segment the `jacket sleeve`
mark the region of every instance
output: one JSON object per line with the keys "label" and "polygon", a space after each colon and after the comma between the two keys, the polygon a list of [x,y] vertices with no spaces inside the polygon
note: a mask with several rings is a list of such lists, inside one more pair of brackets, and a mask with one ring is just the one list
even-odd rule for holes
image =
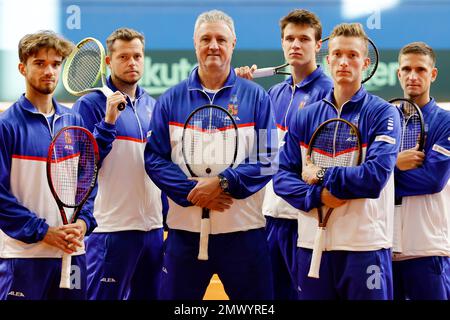
{"label": "jacket sleeve", "polygon": [[307,212],[322,205],[320,197],[323,187],[319,185],[309,185],[303,181],[301,177],[302,167],[302,159],[300,145],[301,141],[305,140],[304,131],[300,130],[303,112],[297,112],[296,116],[291,120],[280,151],[279,169],[273,178],[273,184],[275,193],[294,207],[303,211]]}
{"label": "jacket sleeve", "polygon": [[154,183],[169,197],[178,204],[185,207],[193,205],[187,199],[188,194],[195,186],[196,182],[190,180],[177,164],[173,163],[171,159],[171,154],[172,150],[169,129],[169,116],[166,108],[161,100],[157,100],[149,128],[150,134],[145,149],[144,158],[146,171]]}
{"label": "jacket sleeve", "polygon": [[278,150],[277,134],[272,109],[270,97],[265,93],[263,97],[258,103],[260,104],[255,108],[255,141],[256,146],[249,153],[250,155],[240,164],[235,168],[228,168],[220,174],[226,177],[229,183],[229,192],[231,196],[237,199],[245,199],[263,188],[272,177],[274,173],[274,169],[277,165],[275,160]]}
{"label": "jacket sleeve", "polygon": [[360,165],[355,167],[332,167],[327,170],[324,179],[324,186],[336,197],[342,199],[373,198],[378,198],[383,188],[387,182],[394,168],[399,147],[400,137],[400,121],[398,112],[393,108],[387,105],[380,107],[373,106],[374,111],[369,114],[367,118],[366,128],[367,132],[361,132],[362,136],[366,135],[368,143],[367,150],[364,162]]}
{"label": "jacket sleeve", "polygon": [[425,156],[425,160],[419,168],[411,170],[402,171],[396,168],[395,171],[396,195],[399,197],[420,195],[437,193],[443,190],[450,178],[450,121],[445,124],[441,124],[436,135],[437,137],[434,142],[431,142],[431,146]]}
{"label": "jacket sleeve", "polygon": [[13,238],[26,243],[35,243],[42,240],[46,234],[49,227],[43,218],[38,218],[36,214],[20,204],[16,197],[11,193],[10,178],[13,150],[12,145],[15,138],[14,133],[7,130],[6,126],[0,123],[0,208],[0,228],[4,233]]}

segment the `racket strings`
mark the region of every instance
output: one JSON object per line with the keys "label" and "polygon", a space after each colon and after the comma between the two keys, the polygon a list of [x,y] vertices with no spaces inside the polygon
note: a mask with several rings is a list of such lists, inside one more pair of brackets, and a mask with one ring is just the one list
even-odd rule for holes
{"label": "racket strings", "polygon": [[401,118],[401,123],[402,127],[400,145],[400,152],[409,149],[414,148],[418,145],[422,135],[422,121],[420,116],[415,106],[408,102],[404,100],[391,100],[390,103],[396,106],[400,112]]}
{"label": "racket strings", "polygon": [[326,168],[337,166],[357,166],[360,159],[360,144],[359,139],[353,128],[343,122],[333,121],[320,127],[312,142],[311,149],[311,159],[314,164],[321,167]]}
{"label": "racket strings", "polygon": [[224,112],[217,108],[204,108],[199,110],[191,117],[184,132],[183,145],[183,150],[186,162],[196,176],[208,176],[216,175],[222,171],[234,162],[237,135],[237,131],[231,118]]}
{"label": "racket strings", "polygon": [[69,129],[65,131],[56,138],[53,145],[51,159],[51,179],[53,187],[59,199],[64,205],[74,207],[79,205],[89,191],[94,179],[96,171],[96,155],[94,145],[91,139],[84,131],[80,130]]}
{"label": "racket strings", "polygon": [[67,79],[69,87],[72,91],[79,92],[92,88],[96,83],[101,70],[102,63],[101,59],[101,50],[95,41],[86,41],[78,50],[73,57],[69,65]]}

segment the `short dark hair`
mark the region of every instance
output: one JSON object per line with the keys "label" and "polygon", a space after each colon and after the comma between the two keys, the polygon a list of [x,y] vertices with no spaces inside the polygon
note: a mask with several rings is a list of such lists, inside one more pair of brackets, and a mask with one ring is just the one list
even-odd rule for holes
{"label": "short dark hair", "polygon": [[131,41],[137,38],[138,39],[140,40],[144,48],[145,48],[145,38],[143,34],[133,29],[129,28],[119,28],[111,33],[108,37],[106,41],[107,46],[108,54],[111,54],[113,51],[113,46],[115,41],[118,40]]}
{"label": "short dark hair", "polygon": [[411,54],[416,54],[428,56],[432,59],[432,66],[434,67],[436,63],[436,56],[434,50],[428,45],[424,42],[413,42],[404,46],[400,51],[398,57],[398,61],[400,64],[400,59],[402,55]]}
{"label": "short dark hair", "polygon": [[61,36],[50,30],[43,30],[38,32],[30,34],[25,35],[19,42],[18,47],[18,53],[20,62],[25,63],[29,57],[35,55],[39,50],[43,48],[54,49],[57,53],[63,57],[63,61],[71,53],[75,45]]}
{"label": "short dark hair", "polygon": [[318,41],[322,38],[322,26],[320,21],[317,15],[312,12],[302,9],[295,9],[289,13],[280,20],[281,38],[285,37],[284,36],[284,30],[289,23],[297,25],[305,25],[310,27],[315,30],[315,40]]}

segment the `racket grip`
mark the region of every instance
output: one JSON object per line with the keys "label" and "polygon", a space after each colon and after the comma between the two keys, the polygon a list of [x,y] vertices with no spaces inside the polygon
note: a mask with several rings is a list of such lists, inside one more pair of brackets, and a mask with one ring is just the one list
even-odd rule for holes
{"label": "racket grip", "polygon": [[118,106],[118,110],[121,111],[123,111],[125,108],[126,107],[124,103],[120,103]]}
{"label": "racket grip", "polygon": [[199,248],[198,260],[208,260],[208,247],[210,228],[210,219],[208,218],[202,218],[201,221],[200,239]]}
{"label": "racket grip", "polygon": [[71,260],[72,256],[68,254],[63,254],[62,261],[61,276],[60,283],[59,287],[61,288],[70,289],[71,287],[70,279],[71,269]]}
{"label": "racket grip", "polygon": [[402,251],[402,243],[401,238],[402,232],[401,211],[401,205],[396,205],[394,211],[394,222],[393,243],[393,252],[397,253],[401,253]]}
{"label": "racket grip", "polygon": [[258,78],[272,76],[275,74],[275,69],[271,67],[267,67],[269,68],[264,68],[258,69],[253,72],[253,78]]}
{"label": "racket grip", "polygon": [[308,277],[317,278],[319,278],[319,274],[322,254],[324,246],[324,242],[325,238],[324,236],[325,230],[324,228],[319,227],[316,233],[312,255],[310,267],[308,275]]}

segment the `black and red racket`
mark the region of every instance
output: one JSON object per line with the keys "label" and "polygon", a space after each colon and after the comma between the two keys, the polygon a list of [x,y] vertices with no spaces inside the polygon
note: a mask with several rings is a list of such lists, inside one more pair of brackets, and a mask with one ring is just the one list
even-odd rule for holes
{"label": "black and red racket", "polygon": [[[182,153],[187,168],[192,177],[212,177],[216,176],[229,167],[233,166],[236,160],[238,148],[238,129],[235,121],[232,115],[222,107],[214,105],[205,105],[198,108],[191,113],[185,122],[182,137]],[[202,214],[198,260],[208,260],[208,244],[210,229],[209,208],[202,208]]]}
{"label": "black and red racket", "polygon": [[[47,178],[49,186],[58,206],[63,224],[75,223],[82,207],[88,198],[94,187],[96,182],[98,169],[99,153],[97,144],[95,139],[89,130],[76,126],[68,126],[60,130],[53,139],[49,147],[47,161]],[[70,289],[71,255],[64,253],[62,260],[62,265],[60,287]]]}
{"label": "black and red racket", "polygon": [[[360,134],[358,128],[353,124],[345,119],[337,118],[333,118],[322,123],[314,132],[310,140],[307,153],[310,157],[312,162],[317,166],[324,168],[337,167],[345,167],[358,166],[362,160],[362,147]],[[319,274],[321,258],[325,243],[325,233],[328,220],[334,208],[328,208],[326,215],[324,217],[322,207],[317,208],[318,214],[318,229],[316,233],[313,250],[310,268],[308,277],[319,278]]]}

